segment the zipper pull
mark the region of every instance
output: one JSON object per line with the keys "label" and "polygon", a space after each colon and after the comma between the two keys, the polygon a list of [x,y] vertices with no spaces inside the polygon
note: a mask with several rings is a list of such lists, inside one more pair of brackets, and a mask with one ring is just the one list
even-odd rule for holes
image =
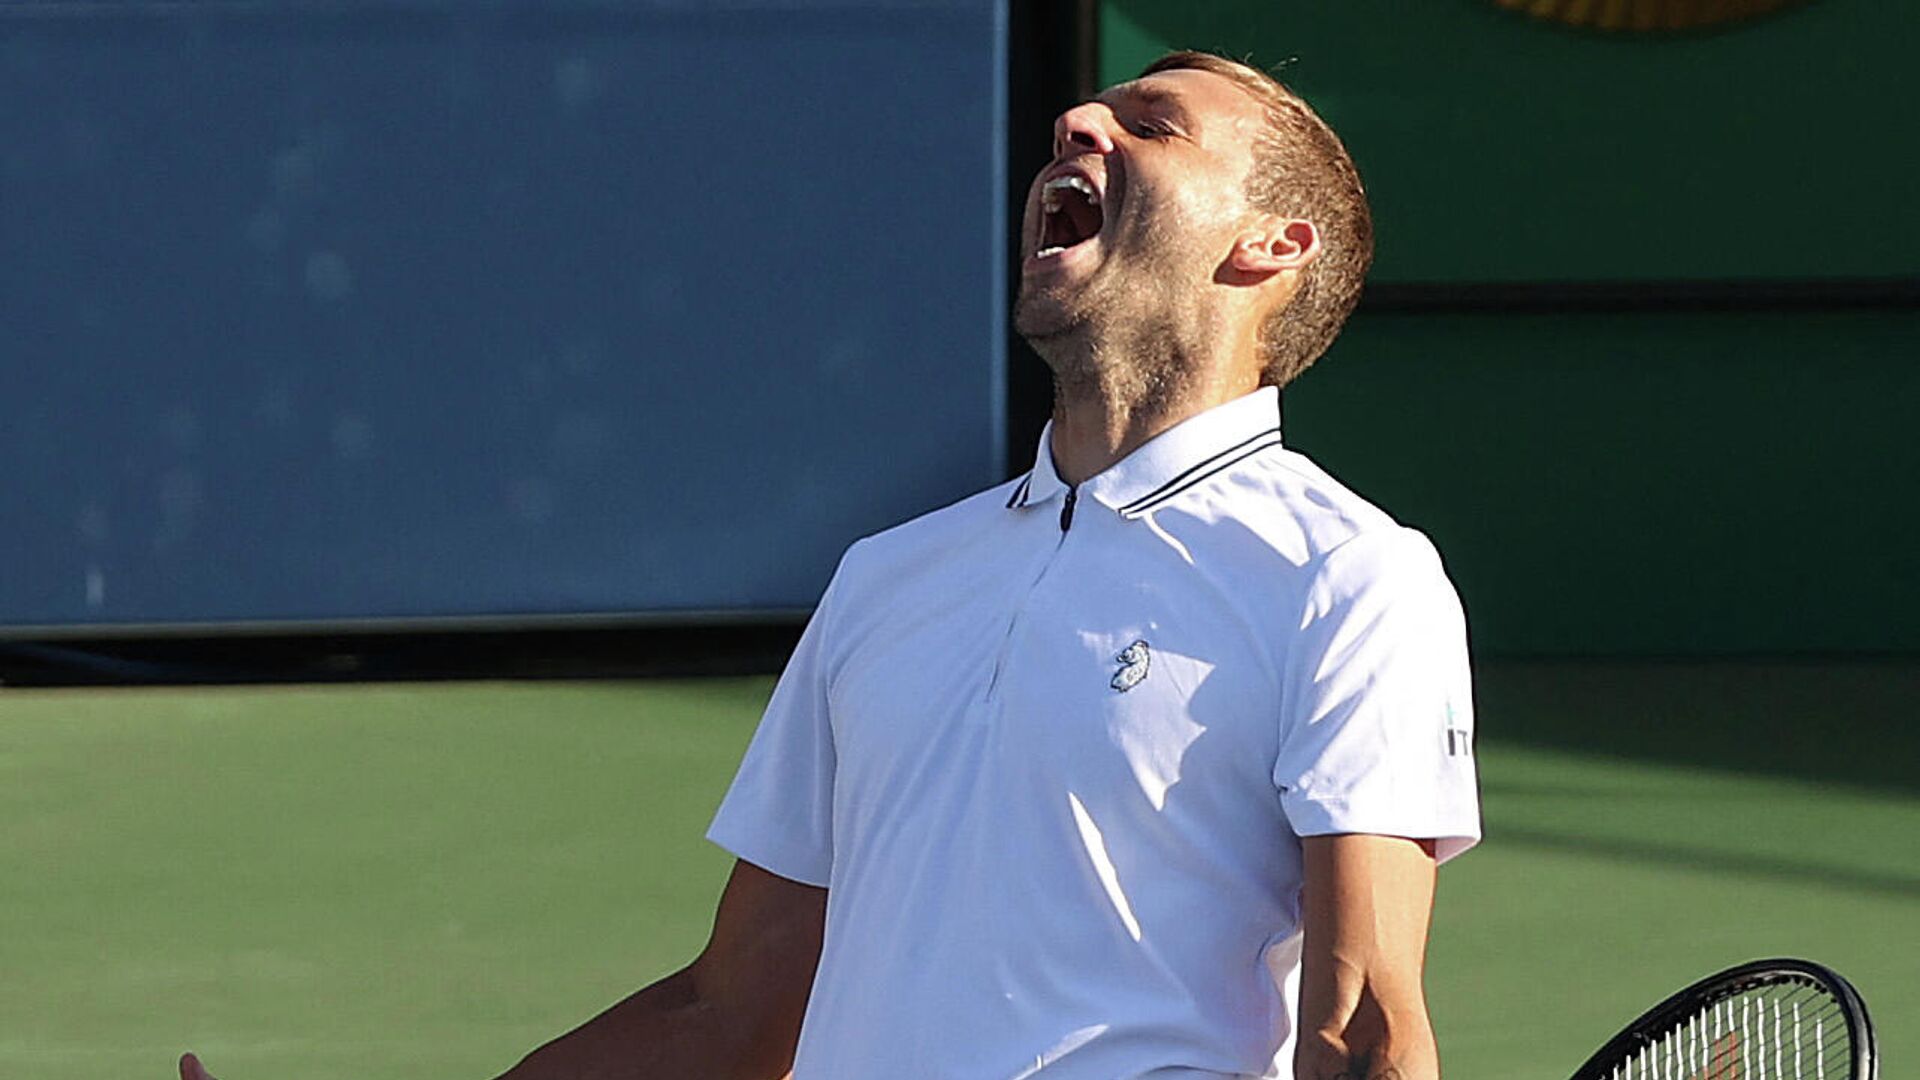
{"label": "zipper pull", "polygon": [[1065,495],[1060,517],[1060,528],[1063,533],[1069,530],[1072,522],[1074,510],[1077,499],[1077,486],[1070,486]]}

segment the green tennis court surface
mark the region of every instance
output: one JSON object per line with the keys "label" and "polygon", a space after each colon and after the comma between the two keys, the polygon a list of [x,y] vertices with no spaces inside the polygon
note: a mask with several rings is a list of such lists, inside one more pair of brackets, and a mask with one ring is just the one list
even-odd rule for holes
{"label": "green tennis court surface", "polygon": [[[181,1049],[198,1049],[225,1080],[489,1077],[527,1049],[696,951],[728,860],[700,838],[771,685],[759,679],[609,684],[478,684],[252,689],[0,692],[0,1075],[39,1079],[165,1077]],[[1482,667],[1480,752],[1489,842],[1444,871],[1428,983],[1450,1077],[1460,1080],[1557,1080],[1650,1000],[1709,970],[1761,955],[1802,954],[1830,963],[1859,983],[1877,1017],[1892,1076],[1920,1052],[1920,826],[1910,664],[1765,669],[1554,665]]]}

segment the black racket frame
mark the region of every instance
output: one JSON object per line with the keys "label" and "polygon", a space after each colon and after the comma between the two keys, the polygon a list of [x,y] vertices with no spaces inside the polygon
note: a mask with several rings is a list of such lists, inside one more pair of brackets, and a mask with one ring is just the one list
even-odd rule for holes
{"label": "black racket frame", "polygon": [[1835,1080],[1877,1080],[1877,1051],[1873,1026],[1863,998],[1845,978],[1824,965],[1803,959],[1775,958],[1747,962],[1706,977],[1677,992],[1646,1011],[1603,1046],[1576,1071],[1570,1080],[1606,1080],[1621,1063],[1651,1044],[1655,1036],[1712,1003],[1756,987],[1792,982],[1817,985],[1833,995],[1840,1005],[1853,1054],[1852,1075]]}

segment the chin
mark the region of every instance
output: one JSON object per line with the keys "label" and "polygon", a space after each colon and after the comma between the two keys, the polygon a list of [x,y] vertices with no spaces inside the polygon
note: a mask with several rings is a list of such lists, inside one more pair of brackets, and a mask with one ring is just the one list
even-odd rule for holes
{"label": "chin", "polygon": [[1044,342],[1051,342],[1066,338],[1085,325],[1085,318],[1054,297],[1034,295],[1024,292],[1016,299],[1012,321],[1014,330],[1040,351]]}
{"label": "chin", "polygon": [[1094,297],[1086,282],[1023,276],[1011,310],[1015,329],[1024,335],[1050,335],[1070,330],[1087,322]]}

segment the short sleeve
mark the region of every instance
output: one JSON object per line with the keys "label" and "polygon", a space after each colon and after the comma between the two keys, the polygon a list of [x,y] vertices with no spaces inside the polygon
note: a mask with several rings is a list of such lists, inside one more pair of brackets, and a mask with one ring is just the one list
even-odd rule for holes
{"label": "short sleeve", "polygon": [[746,861],[785,878],[816,886],[826,886],[832,865],[832,809],[836,762],[829,712],[830,631],[836,587],[845,568],[845,560],[818,604],[782,674],[730,788],[707,832],[708,839]]}
{"label": "short sleeve", "polygon": [[1434,840],[1441,862],[1471,847],[1481,837],[1473,747],[1473,714],[1465,621],[1459,600],[1430,541],[1416,530],[1395,526],[1359,534],[1324,555],[1308,588],[1298,636],[1286,666],[1285,713],[1273,779],[1289,822],[1299,836],[1365,832]]}

